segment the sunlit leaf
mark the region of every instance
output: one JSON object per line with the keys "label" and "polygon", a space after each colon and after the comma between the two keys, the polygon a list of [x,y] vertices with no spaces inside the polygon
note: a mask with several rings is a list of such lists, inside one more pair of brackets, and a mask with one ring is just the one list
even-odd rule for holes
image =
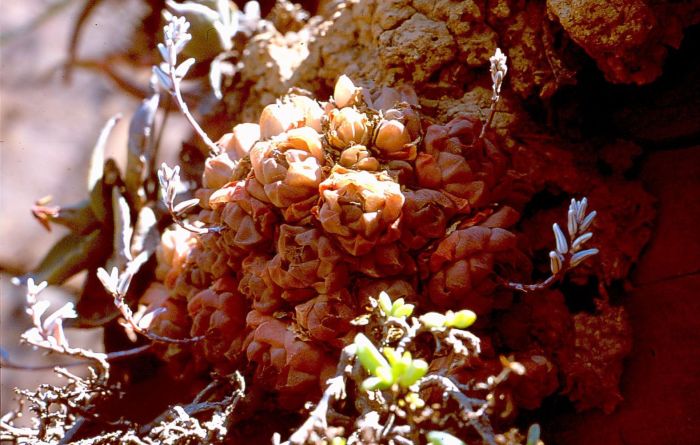
{"label": "sunlit leaf", "polygon": [[108,120],[101,131],[96,143],[93,148],[90,160],[87,181],[88,191],[92,191],[99,180],[103,177],[104,157],[104,153],[107,141],[112,130],[121,117],[121,115],[117,114]]}

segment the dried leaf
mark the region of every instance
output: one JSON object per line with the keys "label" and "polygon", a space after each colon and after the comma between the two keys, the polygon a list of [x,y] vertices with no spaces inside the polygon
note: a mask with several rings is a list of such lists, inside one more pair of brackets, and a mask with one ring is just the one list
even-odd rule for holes
{"label": "dried leaf", "polygon": [[94,188],[90,192],[89,200],[91,208],[97,220],[105,225],[111,213],[112,206],[111,201],[111,188],[120,181],[120,173],[118,167],[113,159],[107,159],[104,164],[103,175],[100,181],[96,183]]}
{"label": "dried leaf", "polygon": [[187,200],[186,200],[177,204],[173,209],[174,214],[179,214],[185,212],[195,206],[199,204],[199,199],[195,198]]}
{"label": "dried leaf", "polygon": [[50,231],[51,227],[50,224],[58,224],[68,228],[73,232],[78,233],[87,233],[95,229],[99,223],[96,217],[89,201],[86,200],[72,206],[52,206],[42,205],[38,203],[32,207],[32,212],[35,218]]}

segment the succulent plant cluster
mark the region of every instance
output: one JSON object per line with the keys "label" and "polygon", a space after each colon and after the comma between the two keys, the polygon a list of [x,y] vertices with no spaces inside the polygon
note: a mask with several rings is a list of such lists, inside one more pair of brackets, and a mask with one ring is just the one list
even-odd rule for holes
{"label": "succulent plant cluster", "polygon": [[[220,149],[205,162],[201,185],[192,199],[176,205],[174,191],[179,180],[178,171],[164,166],[160,173],[167,203],[178,215],[185,209],[199,206],[199,213],[176,219],[181,224],[165,232],[158,253],[157,283],[152,284],[141,300],[152,317],[151,333],[175,338],[202,337],[190,346],[169,344],[160,353],[180,377],[213,369],[223,373],[246,369],[253,385],[274,393],[283,408],[296,409],[321,390],[336,370],[339,351],[356,339],[353,322],[382,291],[388,301],[379,300],[384,312],[404,310],[416,303],[426,324],[460,327],[471,324],[473,315],[484,316],[512,308],[514,291],[543,289],[535,285],[528,289],[516,283],[531,279],[532,266],[511,229],[521,216],[509,203],[517,205],[528,182],[513,171],[505,141],[483,127],[481,120],[463,114],[442,126],[420,115],[416,94],[409,87],[366,89],[341,76],[328,102],[292,93],[263,109],[258,123],[238,124],[216,144]],[[501,394],[503,416],[512,418],[518,406],[535,407],[558,387],[554,347],[543,347],[537,338],[509,351],[530,371]],[[372,378],[370,387],[382,388],[403,377],[391,375],[394,367],[451,374],[456,378],[482,378],[499,373],[502,364],[486,333],[486,355],[458,366],[445,356],[426,362],[398,355],[391,348],[375,358],[385,364],[376,368],[387,371]],[[555,230],[558,246],[550,283],[572,266],[563,233]],[[586,217],[585,202],[573,201],[573,224]],[[571,317],[561,299],[554,299],[566,317]],[[576,250],[591,237],[579,238]]]}
{"label": "succulent plant cluster", "polygon": [[[244,13],[232,12],[228,1],[168,3],[163,43],[157,46],[162,62],[153,68],[152,87],[162,86],[143,102],[130,128],[129,164],[123,176],[112,159],[104,161],[100,152],[114,120],[108,122],[93,155],[89,202],[77,211],[38,203],[33,212],[47,228],[50,222],[67,225],[73,232],[47,258],[33,276],[52,285],[87,267],[90,275],[76,312],[69,305],[40,321],[47,305],[35,295],[43,287],[29,277],[27,302],[35,327],[23,337],[31,346],[94,362],[102,373],[90,404],[111,396],[108,361],[123,355],[156,352],[182,382],[208,383],[190,405],[171,408],[147,426],[125,421],[127,432],[113,432],[123,440],[132,434],[159,438],[168,437],[174,424],[183,443],[221,441],[239,433],[232,426],[257,410],[269,408],[298,413],[305,402],[316,403],[307,421],[299,427],[287,443],[463,443],[458,437],[484,443],[539,444],[539,426],[533,425],[526,437],[512,426],[519,409],[537,409],[544,398],[559,391],[582,409],[598,407],[611,411],[619,401],[618,382],[624,357],[630,350],[629,328],[623,308],[610,305],[602,287],[588,311],[573,310],[562,290],[549,287],[599,251],[587,247],[595,227],[602,244],[615,239],[618,221],[635,218],[610,217],[600,228],[586,200],[571,199],[564,232],[558,224],[553,224],[554,242],[543,241],[556,207],[521,219],[536,194],[552,187],[564,195],[592,192],[597,206],[611,198],[596,178],[584,187],[589,171],[579,172],[571,154],[549,142],[531,142],[491,128],[507,70],[506,57],[499,49],[491,59],[491,108],[483,115],[450,113],[445,125],[424,114],[417,93],[405,84],[393,87],[359,87],[344,74],[326,102],[299,88],[262,109],[257,123],[238,123],[215,144],[191,114],[179,87],[196,60],[213,58],[210,75],[216,98],[222,98],[221,61],[235,57],[231,39],[266,27],[253,22],[260,17],[253,1]],[[211,154],[196,187],[180,181],[180,168],[160,167],[161,204],[157,202],[154,146],[151,140],[160,94],[168,92]],[[72,318],[101,326],[120,317],[127,334],[135,342],[137,333],[151,342],[130,351],[102,354],[69,346],[62,321]],[[573,279],[580,283],[595,275],[605,283],[626,276],[631,261],[612,248],[603,253],[604,268],[593,273],[586,265]],[[196,34],[213,27],[222,46],[202,45]],[[70,409],[64,412],[59,435],[72,431],[79,419]],[[91,298],[97,281],[114,300]],[[554,245],[547,265],[530,257]],[[155,280],[146,264],[156,254]],[[201,423],[203,412],[213,412],[210,422]],[[268,407],[254,406],[261,393]],[[34,403],[44,397],[40,391],[28,398]],[[248,396],[239,414],[237,403]],[[526,285],[534,276],[544,281]],[[139,311],[129,308],[138,298]]]}

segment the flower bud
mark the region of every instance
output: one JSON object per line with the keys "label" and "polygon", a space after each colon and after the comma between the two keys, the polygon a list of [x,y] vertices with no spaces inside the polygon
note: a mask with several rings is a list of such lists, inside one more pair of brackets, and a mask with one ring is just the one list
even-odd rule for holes
{"label": "flower bud", "polygon": [[336,239],[345,251],[354,256],[365,255],[379,246],[389,244],[397,240],[400,235],[399,224],[404,198],[399,185],[385,174],[375,174],[363,171],[352,171],[336,165],[328,178],[319,185],[321,200],[320,204],[314,212],[325,232]]}
{"label": "flower bud", "polygon": [[348,76],[342,74],[338,79],[335,85],[333,96],[337,107],[341,108],[352,105],[355,96],[359,90]]}

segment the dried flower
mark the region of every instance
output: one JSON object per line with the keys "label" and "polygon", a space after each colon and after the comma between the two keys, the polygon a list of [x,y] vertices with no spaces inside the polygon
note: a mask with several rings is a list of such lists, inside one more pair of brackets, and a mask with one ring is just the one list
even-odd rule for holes
{"label": "dried flower", "polygon": [[496,302],[494,292],[499,286],[499,282],[494,276],[493,271],[498,263],[500,270],[509,270],[525,275],[530,268],[527,259],[516,249],[516,236],[504,229],[475,226],[453,232],[439,244],[435,252],[430,256],[429,267],[432,274],[427,287],[431,300],[439,306],[456,308],[467,307],[477,314],[482,315],[490,311]]}
{"label": "dried flower", "polygon": [[251,303],[253,309],[262,314],[271,314],[285,304],[282,295],[283,289],[279,286],[271,279],[268,266],[270,258],[261,254],[251,254],[244,259],[241,266],[242,276],[238,288],[241,293],[246,296]]}
{"label": "dried flower", "polygon": [[324,115],[324,110],[319,103],[315,100],[305,96],[295,95],[290,95],[288,98],[291,103],[300,110],[301,110],[304,116],[304,122],[305,126],[313,128],[317,132],[322,132],[322,119]]}
{"label": "dried flower", "polygon": [[245,314],[248,308],[245,298],[238,292],[237,283],[231,276],[217,279],[208,289],[202,291],[193,297],[187,304],[187,311],[192,320],[191,336],[204,336],[204,340],[198,344],[198,348],[202,351],[208,363],[218,365],[224,370],[230,373],[232,364],[237,361],[242,352],[242,346],[245,336]]}
{"label": "dried flower", "polygon": [[269,206],[253,197],[246,191],[245,180],[230,184],[214,192],[209,199],[209,204],[217,213],[217,218],[221,224],[221,238],[226,245],[241,252],[243,258],[251,250],[270,242],[277,222],[277,216]]}
{"label": "dried flower", "polygon": [[331,294],[323,294],[295,307],[296,320],[300,327],[306,330],[312,338],[325,342],[336,347],[346,346],[341,338],[351,330],[351,321],[357,316],[351,305],[351,296],[345,289]]}
{"label": "dried flower", "polygon": [[246,322],[253,330],[247,339],[245,347],[248,360],[257,365],[254,378],[258,383],[278,392],[281,404],[288,408],[299,407],[311,394],[319,392],[321,384],[334,373],[335,362],[322,349],[310,343],[298,340],[285,322],[253,311],[248,314]]}
{"label": "dried flower", "polygon": [[424,189],[406,190],[404,194],[406,200],[402,211],[402,233],[401,242],[410,249],[419,249],[425,246],[430,240],[440,238],[444,236],[451,220],[456,214],[465,214],[470,210],[469,201],[436,190]]}

